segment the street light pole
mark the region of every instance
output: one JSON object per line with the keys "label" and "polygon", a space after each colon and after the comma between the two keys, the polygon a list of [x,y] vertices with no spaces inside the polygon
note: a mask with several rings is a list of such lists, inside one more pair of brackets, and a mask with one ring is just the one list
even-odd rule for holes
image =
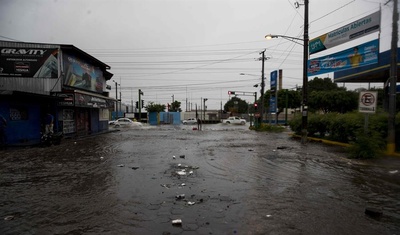
{"label": "street light pole", "polygon": [[[301,136],[301,144],[307,144],[308,112],[308,78],[307,74],[308,66],[308,49],[309,37],[308,33],[309,23],[308,24],[309,18],[309,4],[308,0],[304,0],[304,4],[305,9],[304,16],[304,37],[303,39],[282,35],[273,35],[269,34],[264,37],[267,39],[277,38],[280,37],[285,38],[293,42],[296,40],[302,40],[303,44],[297,43],[303,46],[303,81],[302,96],[301,111],[302,115]],[[296,9],[300,4],[296,2]]]}

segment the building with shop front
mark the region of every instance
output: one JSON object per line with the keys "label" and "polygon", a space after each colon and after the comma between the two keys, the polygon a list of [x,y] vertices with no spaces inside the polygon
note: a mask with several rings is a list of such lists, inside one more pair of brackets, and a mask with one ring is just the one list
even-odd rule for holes
{"label": "building with shop front", "polygon": [[44,129],[44,120],[48,113],[54,116],[54,132],[63,132],[64,136],[79,136],[108,131],[108,121],[115,102],[115,98],[110,98],[106,82],[113,76],[109,71],[109,66],[83,51],[71,45],[32,43],[0,41],[0,114],[7,120],[6,135],[6,145],[23,145],[39,143],[41,135]]}

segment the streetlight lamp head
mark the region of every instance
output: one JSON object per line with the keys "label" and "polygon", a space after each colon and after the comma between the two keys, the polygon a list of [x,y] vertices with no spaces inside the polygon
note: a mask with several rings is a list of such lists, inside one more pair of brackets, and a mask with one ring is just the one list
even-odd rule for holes
{"label": "streetlight lamp head", "polygon": [[277,36],[275,35],[269,34],[264,37],[268,40],[269,40],[273,38],[277,38]]}

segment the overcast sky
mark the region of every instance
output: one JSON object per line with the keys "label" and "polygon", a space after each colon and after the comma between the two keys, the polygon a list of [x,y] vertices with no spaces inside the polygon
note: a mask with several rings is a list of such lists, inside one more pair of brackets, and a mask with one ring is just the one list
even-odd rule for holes
{"label": "overcast sky", "polygon": [[[121,84],[122,99],[125,104],[138,99],[138,89],[143,89],[145,104],[149,101],[164,104],[171,103],[173,99],[182,102],[182,109],[186,110],[186,100],[192,104],[191,108],[201,104],[201,99],[207,98],[207,109],[219,109],[228,99],[228,91],[259,92],[260,88],[252,87],[261,82],[261,69],[260,52],[266,49],[265,56],[270,58],[265,62],[266,90],[269,90],[269,72],[278,69],[283,69],[283,88],[292,88],[302,85],[302,46],[284,39],[265,40],[264,35],[271,33],[303,38],[304,7],[295,8],[295,0],[0,0],[0,40],[13,40],[29,42],[64,44],[71,44],[92,55],[110,66],[114,77],[108,84],[113,86],[109,96],[115,97],[115,85],[114,80]],[[309,33],[311,39],[321,35],[377,11],[382,7],[382,20],[381,51],[389,49],[390,39],[391,15],[393,4],[384,5],[388,0],[309,0]],[[253,103],[254,98],[246,95],[239,97]],[[379,36],[375,34],[359,40],[363,42]],[[353,84],[347,88],[352,89],[365,85]],[[331,73],[320,77],[333,76]],[[329,51],[317,56],[329,54]]]}

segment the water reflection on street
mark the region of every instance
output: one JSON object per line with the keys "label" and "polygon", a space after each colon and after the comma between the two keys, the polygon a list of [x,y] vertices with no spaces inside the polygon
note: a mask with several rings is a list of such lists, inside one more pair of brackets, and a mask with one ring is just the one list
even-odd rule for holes
{"label": "water reflection on street", "polygon": [[[400,160],[391,158],[364,161],[350,160],[342,149],[313,143],[303,146],[286,133],[275,134],[250,131],[247,126],[216,125],[203,125],[203,131],[192,130],[195,126],[145,126],[139,129],[123,129],[119,131],[82,139],[67,139],[59,147],[12,149],[0,152],[0,234],[228,234],[400,234]],[[374,218],[364,214],[366,207],[375,208],[384,214],[380,217]],[[171,223],[176,219],[182,219],[182,224],[175,226]]]}

